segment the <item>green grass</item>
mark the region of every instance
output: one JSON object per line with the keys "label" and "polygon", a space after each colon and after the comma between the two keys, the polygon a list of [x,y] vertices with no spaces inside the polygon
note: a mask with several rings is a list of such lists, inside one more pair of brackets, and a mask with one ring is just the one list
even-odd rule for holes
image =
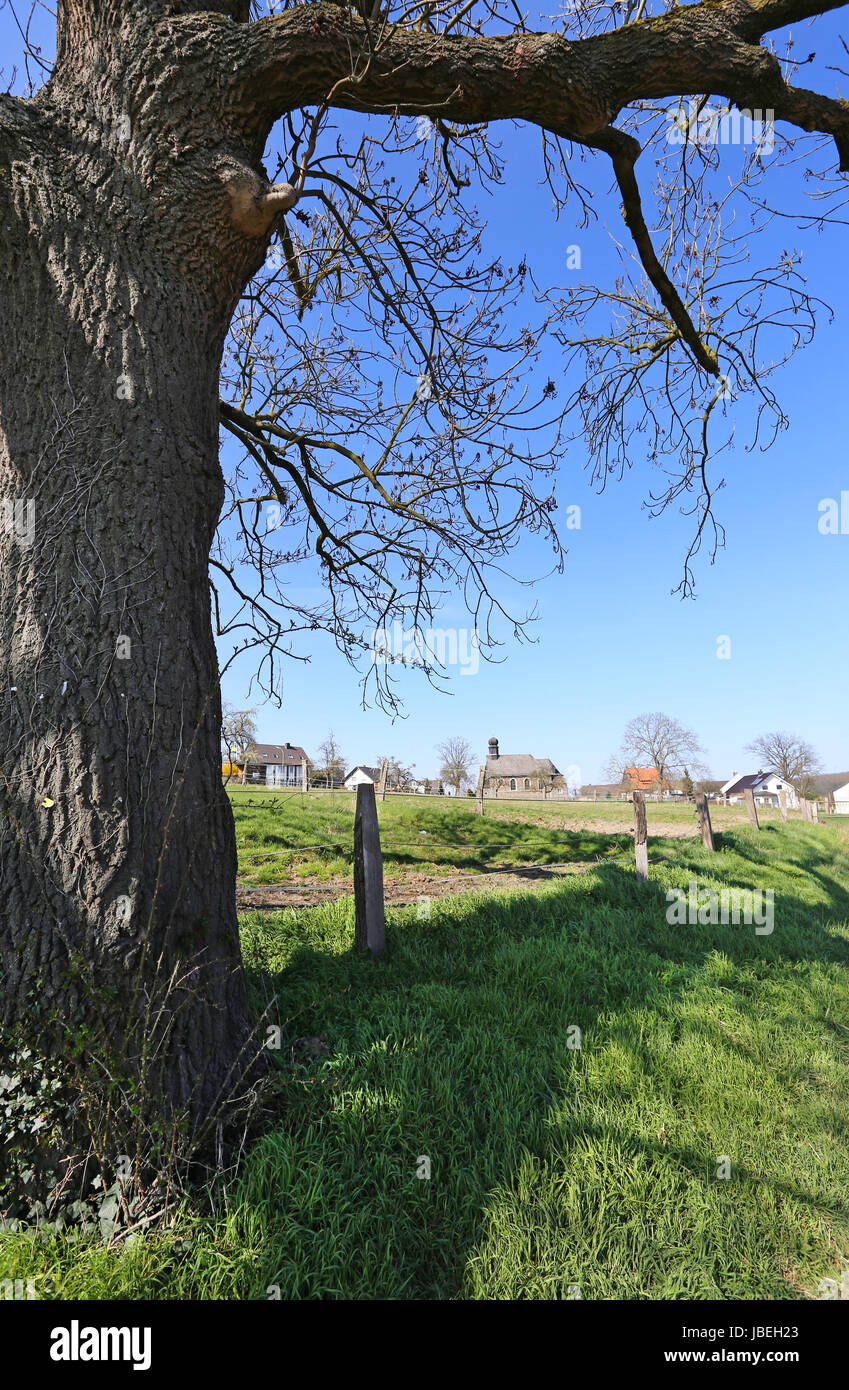
{"label": "green grass", "polygon": [[[487,801],[485,816],[476,816],[473,801],[411,796],[394,796],[378,804],[385,877],[393,881],[414,872],[445,874],[458,870],[471,872],[512,864],[549,864],[567,861],[589,862],[630,852],[631,839],[624,828],[632,823],[633,808],[627,803],[560,803]],[[240,884],[247,887],[310,878],[320,882],[352,875],[355,796],[351,793],[279,793],[247,788],[229,788],[236,824]],[[648,803],[648,826],[660,825],[695,834],[694,807]],[[743,825],[746,813],[743,807],[713,808],[715,827]],[[624,829],[612,835],[605,826],[615,823]]]}
{"label": "green grass", "polygon": [[[410,797],[389,800],[379,806],[385,878],[400,878],[412,872],[449,873],[455,870],[473,871],[505,864],[548,864],[571,860],[589,861],[629,850],[629,836],[575,830],[557,814],[554,827],[510,816],[477,816],[471,803]],[[324,880],[352,875],[355,798],[349,793],[306,797],[256,796],[233,794],[241,885],[250,886],[309,877]],[[619,818],[630,819],[630,807]]]}
{"label": "green grass", "polygon": [[[0,1235],[0,1277],[36,1278],[38,1290],[61,1297],[264,1298],[275,1285],[283,1298],[562,1298],[576,1284],[585,1299],[816,1298],[819,1279],[835,1276],[849,1256],[849,865],[846,826],[769,823],[757,837],[745,827],[724,831],[716,856],[683,839],[653,845],[653,882],[639,886],[626,862],[609,862],[531,893],[434,899],[430,920],[418,921],[415,908],[389,912],[387,955],[379,962],[354,956],[350,898],[314,910],[245,915],[242,938],[257,1005],[270,1004],[289,1044],[305,1034],[325,1037],[331,1055],[310,1063],[279,1054],[289,1101],[287,1120],[253,1147],[221,1213],[187,1213],[174,1233],[145,1238],[123,1251]],[[751,926],[668,926],[666,891],[693,878],[705,885],[775,889],[775,931],[758,937]],[[415,1176],[422,1155],[432,1160],[430,1180]],[[731,1178],[716,1177],[721,1157],[731,1159]],[[569,1047],[575,1025],[582,1030],[582,1048]]]}

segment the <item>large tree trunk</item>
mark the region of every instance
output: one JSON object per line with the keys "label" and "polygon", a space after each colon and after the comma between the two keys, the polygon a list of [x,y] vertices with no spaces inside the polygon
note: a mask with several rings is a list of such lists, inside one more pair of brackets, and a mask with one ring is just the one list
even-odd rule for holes
{"label": "large tree trunk", "polygon": [[225,147],[221,132],[199,130],[191,88],[175,100],[166,65],[131,93],[134,113],[146,105],[151,137],[124,117],[118,58],[99,58],[97,107],[78,74],[31,105],[11,162],[0,170],[0,498],[11,504],[0,510],[0,954],[4,1023],[43,1017],[57,1035],[83,1025],[133,1072],[147,1065],[166,1099],[204,1115],[238,1084],[255,1048],[235,916],[235,842],[232,813],[220,777],[221,710],[210,611],[208,556],[224,493],[218,455],[217,384],[223,341],[237,297],[262,256],[263,240],[234,230],[228,186],[244,152]]}

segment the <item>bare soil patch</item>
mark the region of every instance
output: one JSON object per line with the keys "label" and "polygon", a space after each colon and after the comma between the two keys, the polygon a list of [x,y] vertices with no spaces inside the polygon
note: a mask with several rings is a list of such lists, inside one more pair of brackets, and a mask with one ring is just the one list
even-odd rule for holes
{"label": "bare soil patch", "polygon": [[[479,872],[467,872],[448,875],[417,873],[386,882],[384,896],[386,903],[392,906],[403,906],[417,902],[420,897],[441,898],[477,891],[526,891],[529,886],[570,875],[584,873],[595,866],[583,861],[549,865],[525,865]],[[237,890],[237,906],[242,910],[279,910],[285,907],[314,907],[322,902],[353,894],[353,886],[349,877],[320,884],[284,884]]]}

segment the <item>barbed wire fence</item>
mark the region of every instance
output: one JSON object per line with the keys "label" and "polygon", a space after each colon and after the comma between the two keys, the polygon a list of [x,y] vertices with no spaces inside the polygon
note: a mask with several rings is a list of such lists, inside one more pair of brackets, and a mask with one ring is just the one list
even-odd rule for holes
{"label": "barbed wire fence", "polygon": [[[489,838],[441,839],[430,830],[420,830],[416,838],[381,837],[377,806],[378,790],[371,781],[357,786],[352,833],[338,834],[323,840],[293,844],[267,849],[239,845],[239,865],[260,871],[273,861],[313,853],[330,854],[351,863],[355,901],[355,938],[358,946],[378,956],[384,950],[385,932],[383,870],[384,855],[391,856],[399,851],[427,851],[432,866],[434,855],[474,854],[502,859],[476,872],[443,877],[461,879],[465,883],[486,879],[495,873],[515,875],[597,868],[607,864],[633,861],[637,882],[647,883],[650,877],[648,852],[649,842],[646,803],[649,797],[637,790],[621,806],[633,808],[633,825],[608,832],[611,838],[633,837],[627,851],[615,844],[607,851],[577,859],[552,857],[560,848],[568,854],[581,830],[565,828],[534,838],[523,838],[520,846],[511,845],[509,835],[496,833]],[[338,894],[338,884],[260,883],[242,878],[236,881],[241,890],[277,894]],[[707,798],[703,792],[696,792],[693,801],[693,835],[685,837],[712,853],[716,849]],[[291,793],[253,800],[239,795],[238,804],[279,810],[287,802],[309,794],[309,788],[299,788]],[[481,811],[480,799],[448,798],[449,804],[460,801],[475,828],[482,825],[473,814]],[[537,849],[547,851],[545,858],[502,860],[510,850],[519,848],[523,853]],[[758,831],[757,814],[748,806],[750,824]],[[492,828],[510,826],[510,820],[487,821]],[[816,814],[802,804],[802,818],[812,820]],[[518,798],[512,797],[501,804],[515,804]],[[559,834],[570,838],[560,842],[554,837]],[[781,807],[782,819],[786,818],[786,807]],[[662,856],[654,856],[655,862],[662,862]],[[381,802],[385,792],[380,786]]]}

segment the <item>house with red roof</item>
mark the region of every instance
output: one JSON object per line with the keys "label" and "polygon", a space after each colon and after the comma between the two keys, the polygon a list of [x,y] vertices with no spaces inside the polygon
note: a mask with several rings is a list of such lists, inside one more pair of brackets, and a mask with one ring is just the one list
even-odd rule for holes
{"label": "house with red roof", "polygon": [[[652,767],[627,767],[624,771],[619,799],[628,800],[636,789],[647,795],[658,796],[660,777],[657,769]],[[673,788],[668,780],[664,777],[662,788],[663,796],[681,794]]]}

